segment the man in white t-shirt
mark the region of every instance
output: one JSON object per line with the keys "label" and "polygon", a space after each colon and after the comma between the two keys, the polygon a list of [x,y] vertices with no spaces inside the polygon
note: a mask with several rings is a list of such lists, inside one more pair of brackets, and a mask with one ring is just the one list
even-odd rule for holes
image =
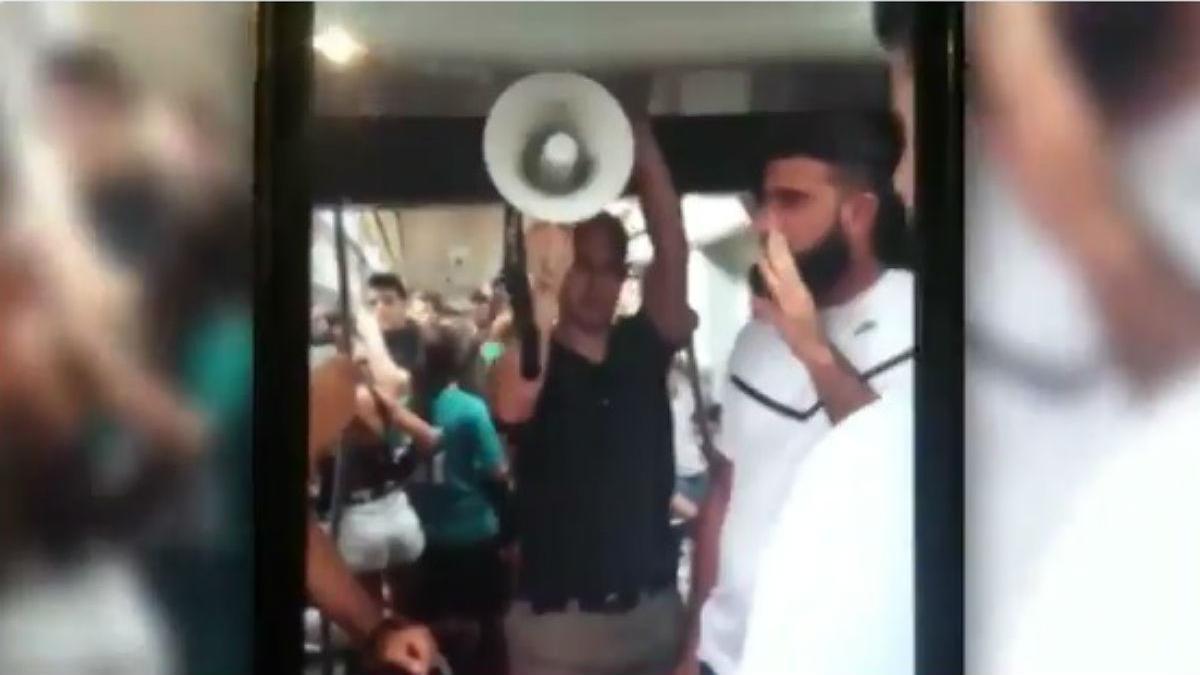
{"label": "man in white t-shirt", "polygon": [[884,268],[875,243],[887,227],[903,227],[903,209],[890,181],[901,151],[899,132],[890,116],[872,113],[822,113],[771,134],[763,177],[761,206],[753,225],[765,237],[764,251],[758,262],[754,319],[744,327],[735,344],[722,399],[722,422],[712,474],[712,485],[699,517],[693,591],[689,603],[689,632],[676,673],[693,673],[703,668],[718,675],[738,673],[758,570],[759,557],[811,447],[840,422],[887,391],[910,381],[913,346],[913,284],[909,273]]}
{"label": "man in white t-shirt", "polygon": [[[914,582],[914,400],[910,366],[880,397],[844,419],[810,449],[798,472],[761,557],[739,674],[802,673],[814,675],[906,675],[915,671]],[[912,7],[904,3],[876,5],[876,32],[889,52],[893,106],[908,139],[912,137]],[[910,209],[912,193],[912,148],[907,146],[894,176],[895,188]]]}
{"label": "man in white t-shirt", "polygon": [[969,38],[979,94],[988,114],[976,117],[982,142],[967,148],[969,219],[967,245],[966,575],[967,669],[984,675],[1195,671],[1200,665],[1190,634],[1200,620],[1194,538],[1197,451],[1194,392],[1167,384],[1200,366],[1200,206],[1195,181],[1200,136],[1199,10],[1191,5],[1058,6],[1012,3],[976,8]]}

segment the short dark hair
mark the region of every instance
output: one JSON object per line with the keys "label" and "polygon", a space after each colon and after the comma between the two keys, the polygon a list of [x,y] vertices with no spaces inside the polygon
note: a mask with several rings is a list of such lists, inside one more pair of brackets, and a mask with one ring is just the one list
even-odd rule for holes
{"label": "short dark hair", "polygon": [[837,185],[873,193],[880,202],[874,233],[876,254],[885,265],[906,266],[911,263],[911,252],[903,204],[893,185],[892,178],[903,151],[903,133],[899,120],[888,110],[833,110],[811,112],[774,121],[767,128],[762,152],[761,177],[770,161],[796,157],[806,157],[827,163],[833,169],[833,179]]}
{"label": "short dark hair", "polygon": [[423,331],[424,355],[423,366],[417,374],[420,395],[426,399],[426,404],[443,389],[463,376],[469,364],[472,353],[471,329],[465,319],[457,318],[439,318]]}
{"label": "short dark hair", "polygon": [[889,51],[901,51],[911,58],[913,46],[915,18],[915,3],[907,2],[872,2],[873,24],[875,35],[882,46]]}
{"label": "short dark hair", "polygon": [[1165,63],[1175,55],[1179,38],[1175,37],[1178,33],[1177,6],[1172,3],[1115,2],[1111,3],[1066,3],[1055,7],[1055,19],[1068,55],[1079,70],[1085,83],[1106,113],[1118,111],[1141,99],[1155,72],[1163,69]]}
{"label": "short dark hair", "polygon": [[898,119],[889,111],[881,109],[849,109],[839,110],[812,111],[769,121],[765,129],[760,152],[760,178],[770,162],[786,158],[805,157],[825,162],[835,169],[841,178],[853,178],[873,184],[883,179],[889,182],[900,160],[903,149],[903,131]]}
{"label": "short dark hair", "polygon": [[573,238],[587,229],[595,228],[604,233],[607,237],[617,259],[623,263],[627,260],[629,244],[629,235],[620,219],[610,213],[602,212],[578,224],[573,233]]}
{"label": "short dark hair", "polygon": [[64,86],[81,90],[121,106],[129,102],[133,94],[133,89],[122,68],[113,54],[100,46],[74,44],[57,47],[47,52],[41,59],[38,81],[46,86]]}
{"label": "short dark hair", "polygon": [[367,288],[376,291],[389,290],[395,291],[400,298],[404,299],[408,299],[408,292],[398,275],[388,272],[378,272],[370,275],[367,280]]}

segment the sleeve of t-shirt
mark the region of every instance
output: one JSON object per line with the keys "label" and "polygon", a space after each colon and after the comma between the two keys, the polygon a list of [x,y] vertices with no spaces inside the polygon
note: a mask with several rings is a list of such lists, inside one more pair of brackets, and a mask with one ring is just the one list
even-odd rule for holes
{"label": "sleeve of t-shirt", "polygon": [[738,426],[741,422],[741,411],[737,406],[736,398],[739,394],[727,375],[718,387],[717,400],[721,408],[721,422],[713,439],[716,451],[726,459],[732,462],[735,458],[737,449]]}
{"label": "sleeve of t-shirt", "polygon": [[684,345],[671,345],[663,338],[646,312],[642,311],[623,321],[622,329],[627,333],[628,338],[642,354],[649,358],[655,368],[667,369],[670,365],[672,358]]}
{"label": "sleeve of t-shirt", "polygon": [[492,472],[503,463],[504,455],[500,437],[485,406],[481,403],[473,412],[472,430],[476,437],[479,454],[477,464],[481,471],[488,473]]}
{"label": "sleeve of t-shirt", "polygon": [[745,417],[747,412],[743,395],[733,383],[732,378],[740,372],[744,365],[746,351],[743,346],[745,327],[735,341],[724,377],[716,387],[716,397],[721,409],[721,421],[714,439],[717,452],[731,462],[736,459],[739,444],[745,442],[746,435],[741,431],[746,423]]}

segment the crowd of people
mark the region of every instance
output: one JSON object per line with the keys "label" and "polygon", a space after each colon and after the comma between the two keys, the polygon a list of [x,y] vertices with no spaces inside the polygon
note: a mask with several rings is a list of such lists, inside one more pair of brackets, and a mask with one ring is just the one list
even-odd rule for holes
{"label": "crowd of people", "polygon": [[5,514],[0,560],[0,672],[228,673],[249,671],[253,648],[253,519],[251,465],[252,365],[250,189],[234,150],[240,145],[227,123],[205,100],[159,99],[129,78],[111,54],[97,47],[70,45],[45,54],[35,74],[36,124],[6,136],[0,277],[0,463],[0,512]]}
{"label": "crowd of people", "polygon": [[[913,280],[888,257],[907,231],[905,204],[893,181],[904,153],[902,125],[886,110],[810,113],[803,122],[768,129],[753,227],[763,246],[748,283],[755,289],[753,318],[739,333],[718,406],[696,401],[686,350],[700,318],[688,305],[688,245],[674,182],[645,115],[634,110],[634,180],[654,254],[629,294],[628,235],[621,221],[605,213],[566,227],[568,258],[561,264],[529,263],[539,374],[527,378],[511,329],[511,310],[500,311],[481,290],[472,309],[458,314],[444,305],[427,314],[397,276],[379,273],[367,281],[368,320],[357,321],[357,350],[337,358],[366,368],[356,380],[358,421],[387,418],[368,443],[344,435],[340,455],[346,477],[389,457],[391,469],[373,468],[373,487],[347,477],[348,508],[337,539],[344,557],[381,608],[430,629],[407,666],[422,669],[415,655],[437,649],[456,672],[524,675],[795,672],[795,663],[818,672],[841,663],[850,672],[912,672],[912,442]],[[790,578],[797,557],[825,575]],[[680,576],[682,539],[691,539],[687,574]],[[826,449],[827,440],[856,445],[875,439],[852,452]],[[623,296],[641,300],[633,311],[620,311]],[[372,532],[378,556],[362,555]],[[811,629],[797,639],[795,621]],[[835,605],[843,620],[826,621]],[[384,392],[386,380],[405,384]]]}
{"label": "crowd of people", "polygon": [[[644,113],[633,109],[634,176],[654,255],[629,294],[628,235],[619,219],[603,214],[561,230],[566,258],[529,267],[540,374],[524,375],[513,310],[501,283],[479,289],[459,304],[383,271],[364,281],[362,306],[314,312],[308,455],[312,480],[305,581],[314,613],[332,620],[363,667],[523,675],[914,673],[913,450],[914,277],[893,264],[891,246],[912,228],[913,24],[909,5],[878,6],[878,33],[889,54],[894,110],[816,113],[766,134],[752,228],[762,243],[749,279],[754,315],[740,331],[715,403],[695,393],[693,365],[681,356],[701,320],[688,306],[688,248],[675,184]],[[103,49],[71,46],[46,55],[37,73],[35,142],[5,149],[0,179],[0,672],[250,673],[253,643],[251,195],[230,125],[201,100],[154,105]],[[981,672],[1093,672],[1158,664],[1160,673],[1194,671],[1197,538],[1176,524],[1192,498],[1200,307],[1188,257],[1192,192],[1169,146],[1195,139],[1194,30],[1200,13],[1189,9],[1123,9],[1163,37],[1154,62],[1169,78],[1106,72],[1094,35],[1128,30],[1066,11],[1013,3],[976,10],[968,27],[978,88],[968,110],[977,205],[969,242],[967,515],[978,534],[967,543],[968,659]],[[1120,174],[1116,157],[1157,168],[1152,186]],[[1041,323],[1025,320],[1032,294],[1053,311]],[[1113,611],[1091,612],[1102,596]]]}

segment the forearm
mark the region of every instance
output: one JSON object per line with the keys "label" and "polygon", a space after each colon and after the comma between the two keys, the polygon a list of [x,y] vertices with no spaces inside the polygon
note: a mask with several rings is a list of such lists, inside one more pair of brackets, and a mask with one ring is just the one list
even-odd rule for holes
{"label": "forearm", "polygon": [[1132,380],[1148,389],[1200,359],[1200,289],[1146,238],[1146,227],[1136,211],[1123,201],[1116,157],[1098,110],[1053,30],[1050,7],[1023,3],[999,3],[980,8],[975,26],[980,78],[987,97],[992,134],[1023,191],[1027,205],[1042,220],[1084,277],[1118,362]]}
{"label": "forearm", "polygon": [[635,146],[634,181],[647,227],[647,233],[654,247],[656,255],[660,253],[686,255],[687,244],[683,223],[680,199],[664,156],[654,136],[648,119],[639,118],[634,120]]}
{"label": "forearm", "polygon": [[646,119],[639,119],[634,122],[636,141],[634,179],[650,240],[654,251],[654,257],[644,282],[644,296],[647,309],[665,338],[671,342],[680,344],[686,340],[695,325],[694,317],[687,304],[687,271],[689,250],[682,216],[681,203],[668,167]]}
{"label": "forearm", "polygon": [[440,432],[433,426],[407,408],[397,403],[389,402],[388,404],[391,408],[393,419],[398,427],[414,439],[417,448],[427,454],[432,455],[436,449],[441,437]]}
{"label": "forearm", "polygon": [[1123,221],[1114,209],[1107,215],[1096,216],[1096,226],[1089,228],[1096,235],[1075,248],[1075,257],[1088,281],[1088,288],[1098,309],[1116,357],[1123,368],[1135,382],[1144,387],[1151,388],[1190,366],[1200,362],[1200,289],[1142,234],[1143,230],[1130,221]]}
{"label": "forearm", "polygon": [[176,456],[185,458],[195,455],[203,448],[206,432],[206,426],[202,417],[188,408],[167,384],[115,350],[97,348],[88,355],[94,385],[104,405],[118,418],[145,437],[151,445],[167,449]]}
{"label": "forearm", "polygon": [[319,526],[315,514],[310,512],[309,516],[306,569],[306,583],[310,599],[319,610],[350,635],[356,644],[362,644],[383,619],[382,611],[357,581],[342,559],[329,535]]}
{"label": "forearm", "polygon": [[828,344],[824,344],[802,351],[794,352],[808,370],[818,396],[832,424],[836,425],[856,411],[876,400],[879,396],[836,348]]}

